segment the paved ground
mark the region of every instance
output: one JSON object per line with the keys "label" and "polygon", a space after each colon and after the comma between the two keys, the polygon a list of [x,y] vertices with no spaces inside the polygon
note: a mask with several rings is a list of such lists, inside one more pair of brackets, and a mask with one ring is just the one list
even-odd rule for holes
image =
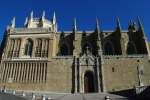
{"label": "paved ground", "polygon": [[[116,95],[109,94],[105,93],[99,93],[83,94],[82,93],[76,94],[64,94],[50,93],[51,94],[45,94],[45,96],[44,94],[45,100],[47,100],[47,98],[51,98],[53,100],[128,100],[127,98]],[[10,94],[4,93],[0,93],[0,100],[30,100],[32,99],[26,96],[26,98],[21,97]],[[42,100],[41,95],[40,97],[36,96],[34,100]],[[106,99],[108,97],[111,99]]]}
{"label": "paved ground", "polygon": [[12,95],[13,94],[0,93],[0,100],[27,100],[27,99],[20,97]]}

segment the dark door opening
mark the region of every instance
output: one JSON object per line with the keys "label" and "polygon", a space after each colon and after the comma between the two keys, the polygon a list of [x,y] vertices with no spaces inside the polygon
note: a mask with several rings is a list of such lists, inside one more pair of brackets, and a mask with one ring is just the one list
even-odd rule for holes
{"label": "dark door opening", "polygon": [[95,92],[94,85],[94,76],[92,72],[90,71],[89,71],[85,73],[84,80],[84,92],[86,93],[90,93]]}

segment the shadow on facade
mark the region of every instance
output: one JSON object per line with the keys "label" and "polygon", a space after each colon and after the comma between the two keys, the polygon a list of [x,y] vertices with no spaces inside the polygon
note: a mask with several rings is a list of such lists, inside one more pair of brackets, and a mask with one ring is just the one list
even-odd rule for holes
{"label": "shadow on facade", "polygon": [[140,93],[138,93],[137,94],[136,89],[131,89],[119,91],[114,92],[110,92],[110,94],[120,95],[121,96],[129,98],[129,100],[150,100],[150,86],[148,87],[145,89],[143,89],[145,90]]}

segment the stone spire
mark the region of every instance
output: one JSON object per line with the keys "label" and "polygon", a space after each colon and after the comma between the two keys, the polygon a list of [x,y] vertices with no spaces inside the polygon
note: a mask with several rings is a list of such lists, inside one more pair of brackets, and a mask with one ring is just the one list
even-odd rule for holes
{"label": "stone spire", "polygon": [[120,29],[118,30],[121,31],[121,26],[120,22],[119,17],[116,18],[116,22],[117,26],[116,29]]}
{"label": "stone spire", "polygon": [[56,16],[54,11],[52,23],[55,24],[56,24]]}
{"label": "stone spire", "polygon": [[14,19],[12,19],[10,24],[7,26],[7,30],[9,30],[11,28],[15,28],[15,17],[12,18]]}
{"label": "stone spire", "polygon": [[96,16],[96,29],[95,29],[97,41],[96,42],[98,49],[97,47],[98,51],[97,49],[98,53],[98,54],[101,58],[101,61],[103,59],[102,56],[102,50],[101,39],[101,35],[100,31],[99,22],[98,18]]}
{"label": "stone spire", "polygon": [[139,16],[138,17],[138,30],[142,32],[145,37],[145,34],[144,29]]}
{"label": "stone spire", "polygon": [[95,31],[97,35],[96,35],[98,40],[102,40],[99,38],[101,38],[100,33],[99,21],[97,17],[96,18],[96,27]]}
{"label": "stone spire", "polygon": [[77,30],[76,18],[74,18],[74,20],[73,31],[76,32]]}
{"label": "stone spire", "polygon": [[33,11],[31,11],[30,15],[30,19],[33,19]]}
{"label": "stone spire", "polygon": [[98,34],[100,32],[99,23],[99,21],[97,17],[96,18],[96,29],[95,30]]}
{"label": "stone spire", "polygon": [[11,22],[11,27],[14,28],[15,28],[15,22],[16,18],[14,16]]}
{"label": "stone spire", "polygon": [[76,22],[76,18],[74,18],[73,31],[73,39],[76,40],[76,36],[77,28]]}
{"label": "stone spire", "polygon": [[24,24],[25,27],[28,23],[28,17],[26,17]]}
{"label": "stone spire", "polygon": [[7,31],[9,31],[9,33],[11,29],[15,28],[15,20],[16,20],[14,16],[12,20],[11,21],[11,22],[7,27]]}
{"label": "stone spire", "polygon": [[42,19],[45,19],[45,11],[43,11],[42,15]]}

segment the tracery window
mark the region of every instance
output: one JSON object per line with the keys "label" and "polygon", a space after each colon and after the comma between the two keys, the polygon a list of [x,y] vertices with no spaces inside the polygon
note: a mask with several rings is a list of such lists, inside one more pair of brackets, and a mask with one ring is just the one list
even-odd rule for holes
{"label": "tracery window", "polygon": [[132,55],[132,54],[136,54],[137,52],[136,47],[134,43],[135,42],[129,42],[127,48],[127,54]]}
{"label": "tracery window", "polygon": [[67,45],[66,44],[62,44],[60,47],[60,55],[62,56],[69,55],[69,49]]}
{"label": "tracery window", "polygon": [[104,45],[104,54],[107,55],[113,55],[114,53],[114,48],[112,43],[110,42],[105,42]]}

